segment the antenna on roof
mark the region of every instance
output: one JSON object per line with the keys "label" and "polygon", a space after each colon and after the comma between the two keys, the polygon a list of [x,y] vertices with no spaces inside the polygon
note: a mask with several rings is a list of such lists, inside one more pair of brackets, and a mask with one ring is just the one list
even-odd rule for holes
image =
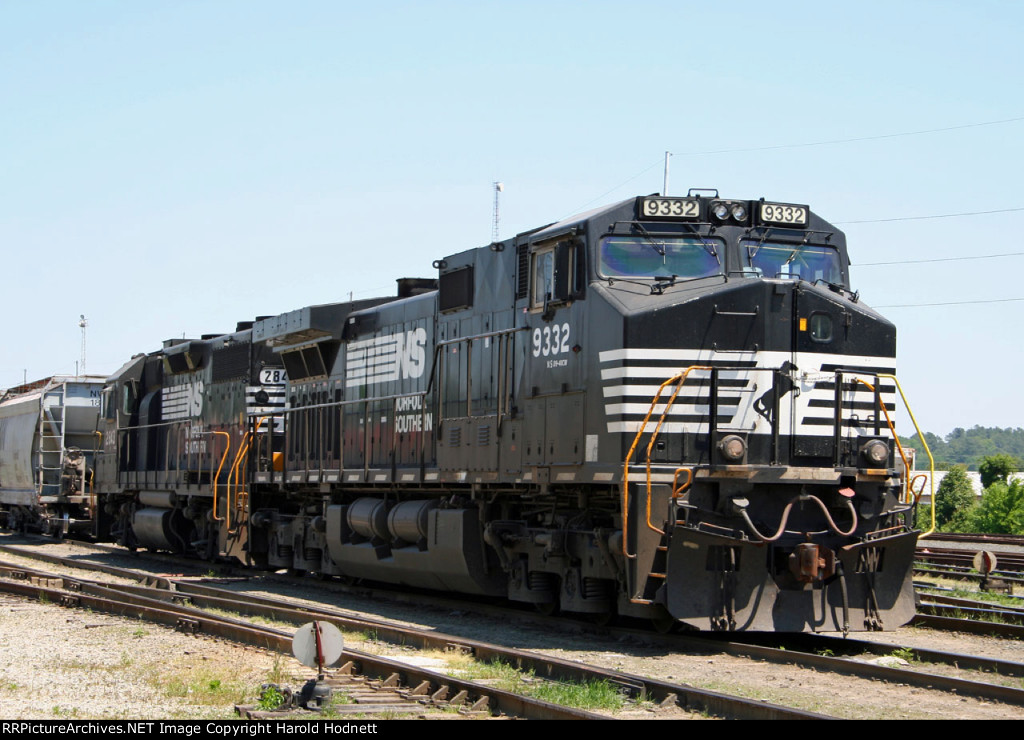
{"label": "antenna on roof", "polygon": [[499,241],[499,194],[504,190],[503,182],[493,181],[494,193],[493,222],[492,233],[492,243]]}
{"label": "antenna on roof", "polygon": [[78,325],[81,329],[81,349],[80,374],[85,376],[86,372],[86,327],[88,326],[88,322],[84,314],[81,314]]}

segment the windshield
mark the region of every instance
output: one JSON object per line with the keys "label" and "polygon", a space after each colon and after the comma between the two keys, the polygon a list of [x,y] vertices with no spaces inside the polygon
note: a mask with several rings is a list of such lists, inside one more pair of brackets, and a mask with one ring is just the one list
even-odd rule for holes
{"label": "windshield", "polygon": [[748,240],[740,243],[745,248],[748,260],[756,275],[773,278],[798,278],[811,282],[821,280],[835,284],[843,284],[839,254],[834,248],[819,246],[786,244]]}
{"label": "windshield", "polygon": [[721,274],[723,270],[719,256],[719,243],[714,240],[691,237],[634,236],[609,236],[601,241],[599,271],[602,277],[611,278],[696,278]]}

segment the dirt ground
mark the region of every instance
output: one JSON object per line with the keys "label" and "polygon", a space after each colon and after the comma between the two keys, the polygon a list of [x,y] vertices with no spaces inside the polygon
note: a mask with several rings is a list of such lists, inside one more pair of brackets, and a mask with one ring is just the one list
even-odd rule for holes
{"label": "dirt ground", "polygon": [[[0,717],[7,719],[112,718],[140,719],[231,718],[234,703],[254,703],[261,683],[300,680],[308,671],[293,660],[139,622],[3,596],[0,600]],[[488,617],[456,609],[444,610],[343,594],[311,581],[289,590],[293,598],[327,602],[350,613],[431,627],[437,631],[514,646],[641,675],[853,719],[1024,719],[1024,708],[966,697],[715,653],[699,654],[671,652],[641,638],[619,638],[568,631],[553,632],[530,622]],[[1024,643],[911,628],[874,636],[880,641],[1024,662]],[[346,635],[346,647],[402,657],[406,651],[356,635]],[[627,713],[630,718],[681,718],[695,715],[643,706]],[[975,677],[968,672],[914,663],[910,670]],[[1022,688],[1021,679],[987,678]],[[258,590],[252,582],[245,590]]]}

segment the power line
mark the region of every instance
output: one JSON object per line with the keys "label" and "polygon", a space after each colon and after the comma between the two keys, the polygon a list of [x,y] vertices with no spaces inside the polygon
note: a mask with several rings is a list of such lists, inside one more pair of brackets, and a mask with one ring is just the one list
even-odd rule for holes
{"label": "power line", "polygon": [[[794,148],[801,148],[880,140],[931,134],[974,128],[1013,123],[1024,121],[1024,116],[1005,119],[972,123],[946,127],[849,138],[742,148],[711,150],[696,152],[667,152],[673,156],[702,156],[722,154],[767,151]],[[664,163],[663,159],[659,158],[636,174],[563,216],[565,218],[580,212],[587,207],[642,176],[655,167]],[[950,217],[956,215],[976,215],[984,213],[996,213],[1023,209],[1006,209],[1006,211],[988,211],[966,214],[953,214],[934,216],[887,219],[875,221],[852,221],[836,223],[867,223],[889,221]]]}
{"label": "power line", "polygon": [[767,146],[703,151],[699,152],[672,152],[673,156],[700,156],[720,154],[764,151],[793,148],[800,148],[860,142],[938,133],[964,129],[1004,124],[1024,121],[1024,117],[1013,118],[982,122],[939,128],[859,137]]}
{"label": "power line", "polygon": [[906,260],[886,262],[864,263],[855,264],[856,267],[893,265],[929,263],[968,260],[972,260],[1018,256],[1024,256],[1024,252],[1015,252],[1013,253],[1008,253],[985,255],[977,255],[957,257],[927,259],[917,260]]}
{"label": "power line", "polygon": [[922,307],[979,304],[985,304],[1024,301],[1024,298],[1009,298],[1007,299],[979,300],[967,301],[946,302],[911,304],[894,304],[871,306],[878,309],[885,308]]}
{"label": "power line", "polygon": [[1004,213],[1024,211],[1024,207],[1015,207],[1013,208],[968,212],[964,212],[919,216],[897,217],[892,218],[848,221],[839,221],[833,222],[837,225],[893,222],[896,221],[904,221],[936,219]]}
{"label": "power line", "polygon": [[630,182],[637,179],[656,166],[663,163],[663,159],[660,158],[636,174],[607,191],[565,214],[560,220],[564,219],[581,212],[590,205],[601,200],[608,195],[614,192]]}

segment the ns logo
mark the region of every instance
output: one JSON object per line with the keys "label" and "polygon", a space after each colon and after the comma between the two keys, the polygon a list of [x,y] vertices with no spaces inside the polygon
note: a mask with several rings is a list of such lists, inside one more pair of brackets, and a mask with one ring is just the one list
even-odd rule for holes
{"label": "ns logo", "polygon": [[204,384],[202,380],[197,380],[187,385],[187,407],[189,416],[196,417],[201,415],[203,407],[203,400]]}
{"label": "ns logo", "polygon": [[202,380],[196,379],[180,385],[162,388],[163,417],[167,422],[201,416],[204,403],[204,384]]}
{"label": "ns logo", "polygon": [[400,331],[394,334],[352,342],[347,346],[346,385],[350,387],[409,378],[416,379],[422,377],[426,368],[426,352],[427,334],[424,328],[420,327],[407,331]]}

